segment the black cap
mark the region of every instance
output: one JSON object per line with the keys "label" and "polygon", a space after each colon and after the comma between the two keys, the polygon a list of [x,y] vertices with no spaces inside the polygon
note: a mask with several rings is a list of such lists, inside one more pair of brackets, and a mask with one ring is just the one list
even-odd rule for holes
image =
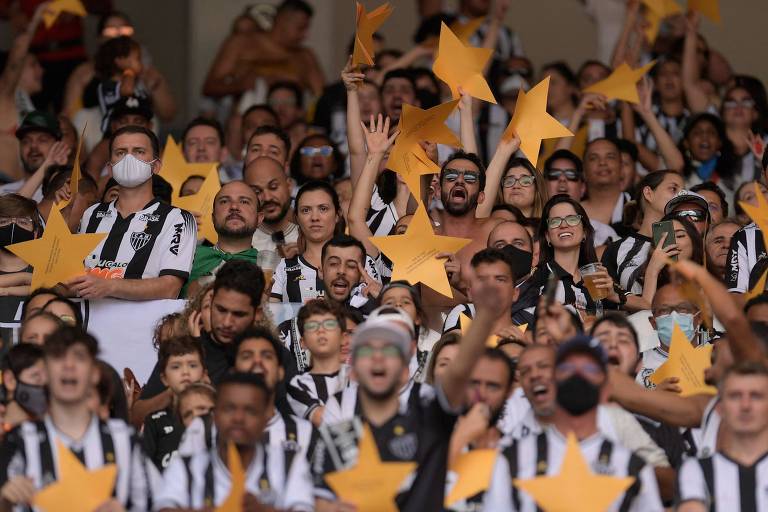
{"label": "black cap", "polygon": [[128,96],[120,99],[114,106],[110,114],[110,121],[114,120],[119,117],[126,115],[139,115],[150,121],[153,117],[152,106],[150,100],[139,96]]}
{"label": "black cap", "polygon": [[595,338],[584,335],[580,335],[572,338],[559,346],[556,354],[555,365],[559,365],[570,355],[576,353],[584,354],[593,358],[601,367],[605,372],[607,365],[607,356],[599,341]]}
{"label": "black cap", "polygon": [[62,139],[62,135],[58,119],[50,113],[35,110],[27,114],[23,119],[21,124],[15,132],[15,136],[20,140],[28,133],[37,131],[48,133],[58,140]]}

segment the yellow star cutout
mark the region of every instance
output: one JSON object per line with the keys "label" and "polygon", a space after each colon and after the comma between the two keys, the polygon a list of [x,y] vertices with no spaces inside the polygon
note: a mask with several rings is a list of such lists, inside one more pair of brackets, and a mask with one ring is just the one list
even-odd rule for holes
{"label": "yellow star cutout", "polygon": [[761,276],[758,281],[753,288],[744,294],[744,301],[747,302],[752,299],[764,293],[765,289],[766,281],[768,277],[768,268]]}
{"label": "yellow star cutout", "polygon": [[688,0],[688,8],[693,11],[697,11],[711,20],[716,23],[721,23],[721,18],[719,4],[719,0]]}
{"label": "yellow star cutout", "polygon": [[447,495],[444,501],[445,509],[457,502],[474,496],[488,489],[491,478],[497,453],[494,449],[481,449],[467,452],[459,455],[448,470],[457,475],[458,479]]}
{"label": "yellow star cutout", "polygon": [[433,174],[439,172],[440,167],[430,159],[419,143],[425,141],[449,145],[457,147],[461,145],[456,135],[445,125],[445,121],[457,106],[459,100],[453,100],[426,110],[404,103],[398,127],[400,132],[392,149],[387,164],[387,168],[400,174],[415,197],[420,197],[420,177],[425,174]]}
{"label": "yellow star cutout", "polygon": [[70,199],[63,201],[56,206],[60,211],[67,206],[75,197],[79,191],[79,182],[82,177],[80,162],[80,157],[85,135],[85,131],[87,128],[87,122],[81,134],[73,165],[73,169],[70,178],[70,182],[69,186],[70,190]]}
{"label": "yellow star cutout", "polygon": [[218,169],[218,163],[188,163],[185,159],[181,149],[169,134],[161,159],[162,163],[160,176],[170,183],[173,188],[172,197],[178,199],[181,187],[188,178],[195,175],[206,177],[212,169]]}
{"label": "yellow star cutout", "polygon": [[[466,336],[467,333],[472,322],[472,319],[464,313],[460,313],[459,318],[462,337]],[[490,335],[486,341],[486,346],[492,348],[496,348],[501,340],[499,336],[495,335]]]}
{"label": "yellow star cutout", "polygon": [[354,467],[326,474],[325,479],[341,501],[354,505],[359,512],[397,512],[398,508],[395,501],[398,491],[404,480],[418,465],[414,462],[382,462],[374,439],[369,426],[365,424],[358,446],[358,460]]}
{"label": "yellow star cutout", "polygon": [[50,29],[53,25],[61,12],[68,12],[83,17],[87,16],[87,12],[84,6],[80,0],[54,0],[45,10],[42,15],[42,18],[46,28]]}
{"label": "yellow star cutout", "polygon": [[107,235],[107,233],[75,234],[71,233],[58,208],[54,207],[51,211],[42,237],[37,239],[8,246],[7,249],[15,254],[33,267],[33,273],[31,285],[32,290],[42,287],[52,287],[84,273],[84,260]]}
{"label": "yellow star cutout", "polygon": [[215,510],[215,512],[240,512],[242,509],[243,501],[246,491],[245,481],[246,477],[242,462],[234,443],[229,442],[227,449],[228,458],[227,459],[227,464],[231,477],[231,485],[229,494],[225,500]]}
{"label": "yellow star cutout", "polygon": [[487,17],[477,17],[479,18],[474,18],[462,23],[458,20],[451,24],[450,29],[463,44],[468,45],[470,39],[477,31],[484,22]]}
{"label": "yellow star cutout", "polygon": [[435,234],[424,206],[420,204],[414,215],[405,234],[375,237],[370,237],[371,242],[393,262],[392,281],[405,280],[412,284],[423,283],[439,293],[452,298],[451,289],[444,266],[445,260],[435,257],[440,253],[455,253],[469,243],[471,239],[442,236]]}
{"label": "yellow star cutout", "polygon": [[645,30],[646,37],[649,43],[653,43],[657,38],[660,26],[662,20],[672,15],[682,12],[682,8],[673,0],[642,0],[646,8],[644,16],[649,25]]}
{"label": "yellow star cutout", "polygon": [[458,90],[459,86],[470,96],[495,104],[496,102],[484,76],[484,67],[493,54],[493,49],[478,48],[467,46],[454,34],[448,26],[442,23],[438,49],[438,54],[433,66],[434,74],[450,87],[454,99],[461,98]]}
{"label": "yellow star cutout", "polygon": [[356,2],[357,13],[356,30],[356,34],[353,54],[352,65],[357,66],[361,64],[373,66],[375,56],[373,42],[373,35],[392,13],[393,9],[391,5],[387,2],[369,13],[360,2]]}
{"label": "yellow star cutout", "polygon": [[639,97],[636,84],[655,64],[655,60],[635,70],[625,63],[623,63],[617,68],[606,78],[585,89],[584,92],[600,93],[606,96],[607,100],[617,99],[637,104],[639,101]]}
{"label": "yellow star cutout", "polygon": [[695,394],[717,394],[717,389],[711,386],[706,385],[704,379],[704,371],[711,366],[711,360],[712,344],[705,344],[695,349],[676,323],[674,324],[668,360],[657,369],[650,377],[650,381],[658,386],[665,379],[671,377],[679,378],[678,384],[681,389],[680,395],[684,397]]}
{"label": "yellow star cutout", "polygon": [[573,136],[572,132],[548,113],[546,109],[550,77],[548,76],[527,93],[521,89],[516,102],[514,114],[502,137],[506,140],[513,138],[515,134],[521,139],[520,148],[531,163],[535,168],[538,158],[542,140],[547,139]]}
{"label": "yellow star cutout", "polygon": [[48,512],[70,512],[74,510],[91,511],[102,505],[111,498],[117,474],[117,469],[114,463],[107,464],[101,468],[91,471],[87,470],[74,455],[64,444],[57,440],[58,466],[58,479],[35,494],[32,503],[36,508]]}
{"label": "yellow star cutout", "polygon": [[761,231],[765,245],[768,249],[768,202],[758,186],[757,181],[753,185],[755,190],[755,194],[758,205],[757,207],[742,201],[738,201],[742,208]]}
{"label": "yellow star cutout", "polygon": [[526,480],[514,479],[514,485],[529,494],[542,509],[548,512],[569,512],[577,509],[581,512],[603,512],[627,490],[635,482],[635,477],[615,477],[593,473],[584,458],[574,433],[568,433],[566,450],[558,476],[541,476]]}
{"label": "yellow star cutout", "polygon": [[173,205],[193,213],[199,213],[201,217],[201,227],[198,232],[198,239],[208,239],[211,243],[216,244],[218,240],[218,236],[215,230],[213,223],[212,215],[214,206],[214,199],[221,187],[217,169],[213,168],[208,173],[199,191],[195,194],[188,196],[173,198]]}

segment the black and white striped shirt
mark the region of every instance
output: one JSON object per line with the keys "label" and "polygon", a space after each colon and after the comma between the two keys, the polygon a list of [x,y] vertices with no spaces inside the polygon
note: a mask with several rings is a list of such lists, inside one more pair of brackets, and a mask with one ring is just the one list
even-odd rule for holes
{"label": "black and white striped shirt", "polygon": [[[245,481],[245,491],[255,496],[260,504],[282,510],[307,511],[314,511],[314,504],[312,480],[306,455],[302,450],[290,450],[270,444],[259,443],[252,461],[246,470]],[[188,508],[199,509],[213,505],[218,506],[227,499],[232,485],[230,472],[219,456],[217,448],[200,452],[190,457],[175,457],[164,474],[163,485],[156,498],[155,510],[166,508]]]}
{"label": "black and white striped shirt", "polygon": [[152,492],[158,485],[160,476],[152,462],[145,457],[141,444],[131,428],[121,420],[112,419],[104,423],[94,415],[82,438],[76,441],[58,430],[49,417],[37,422],[24,422],[5,436],[0,452],[0,486],[4,485],[11,477],[25,475],[31,479],[36,489],[40,489],[57,480],[58,468],[57,440],[62,443],[91,471],[113,462],[117,467],[117,475],[113,495],[126,509],[146,511],[150,509]]}
{"label": "black and white striped shirt", "polygon": [[347,365],[343,365],[340,370],[331,374],[302,373],[292,378],[287,388],[287,401],[295,415],[304,419],[309,419],[316,408],[324,406],[330,397],[343,390],[348,384],[349,380],[348,376],[349,372]]}
{"label": "black and white striped shirt", "polygon": [[370,207],[366,216],[366,222],[373,236],[386,236],[392,234],[395,227],[399,219],[399,216],[393,202],[387,203],[382,199],[378,192],[378,187],[374,186]]}
{"label": "black and white striped shirt", "polygon": [[[664,113],[658,104],[653,104],[652,109],[655,116],[661,125],[677,145],[683,139],[685,125],[690,117],[690,113],[685,108],[679,116],[671,116]],[[658,152],[658,144],[650,129],[640,120],[639,116],[636,116],[636,139],[645,146],[652,152]],[[653,171],[657,169],[649,169],[649,171]]]}
{"label": "black and white striped shirt", "polygon": [[184,280],[188,278],[193,262],[197,239],[197,229],[194,217],[188,212],[154,199],[142,209],[124,218],[117,211],[116,202],[96,204],[85,211],[80,224],[79,233],[108,233],[107,237],[100,243],[86,259],[85,265],[89,272],[107,278],[144,279],[168,275],[176,276]]}
{"label": "black and white striped shirt", "polygon": [[619,283],[623,290],[638,295],[642,295],[645,265],[652,247],[652,239],[639,234],[633,233],[626,237],[608,245],[602,257],[602,262],[615,282]]}
{"label": "black and white striped shirt", "polygon": [[755,223],[751,223],[735,233],[732,239],[726,263],[725,283],[730,292],[745,293],[750,290],[750,276],[753,269],[760,259],[766,258],[766,250],[762,232]]}
{"label": "black and white striped shirt", "polygon": [[702,458],[688,458],[681,467],[678,474],[678,503],[693,501],[702,502],[712,512],[741,511],[764,512],[768,511],[768,451],[766,451],[759,460],[750,466],[741,465],[721,452],[716,452],[713,456]]}
{"label": "black and white striped shirt", "polygon": [[[519,511],[534,512],[538,508],[532,497],[512,484],[513,479],[528,479],[546,475],[550,476],[558,474],[566,451],[566,439],[553,426],[539,434],[531,434],[513,442],[502,451],[502,456],[497,457],[489,487],[485,495],[483,510],[490,512],[501,511]],[[633,476],[637,481],[610,506],[609,511],[659,512],[663,509],[653,468],[631,451],[598,433],[579,442],[581,452],[595,473],[617,477]],[[578,504],[574,504],[574,510],[578,510]]]}

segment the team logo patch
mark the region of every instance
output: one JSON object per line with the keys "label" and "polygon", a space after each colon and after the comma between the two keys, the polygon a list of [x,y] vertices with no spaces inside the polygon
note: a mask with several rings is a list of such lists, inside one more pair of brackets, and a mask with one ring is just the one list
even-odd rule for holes
{"label": "team logo patch", "polygon": [[133,249],[137,252],[144,248],[151,239],[152,235],[148,233],[142,232],[132,232],[130,238],[130,242]]}
{"label": "team logo patch", "polygon": [[388,444],[391,453],[401,460],[410,460],[415,457],[418,447],[418,440],[416,434],[412,433],[406,433],[408,434],[401,435],[391,439]]}

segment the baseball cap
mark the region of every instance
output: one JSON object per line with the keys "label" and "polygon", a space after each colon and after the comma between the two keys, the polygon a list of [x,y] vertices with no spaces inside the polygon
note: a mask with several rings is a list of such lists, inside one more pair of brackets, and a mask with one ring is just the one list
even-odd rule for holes
{"label": "baseball cap", "polygon": [[409,327],[408,330],[412,338],[415,337],[415,331],[413,321],[409,315],[402,310],[392,306],[388,306],[381,306],[372,311],[367,318],[368,321],[379,319],[392,322],[393,321],[400,322]]}
{"label": "baseball cap", "polygon": [[700,206],[704,212],[709,213],[709,205],[706,199],[698,193],[683,189],[682,189],[670,200],[669,200],[665,207],[665,215],[666,215],[672,212],[677,205],[685,203],[694,203]]}
{"label": "baseball cap", "polygon": [[151,103],[148,99],[138,96],[128,96],[120,99],[114,106],[110,114],[110,120],[114,120],[119,117],[126,115],[139,115],[145,118],[149,121],[153,118],[153,113]]}
{"label": "baseball cap", "polygon": [[579,335],[572,338],[559,346],[556,353],[555,366],[561,364],[569,355],[577,353],[588,355],[594,359],[601,367],[605,372],[607,363],[607,356],[598,339],[583,335]]}
{"label": "baseball cap", "polygon": [[28,133],[36,131],[48,133],[58,140],[62,139],[62,135],[58,119],[51,114],[43,111],[34,110],[28,113],[23,119],[21,124],[17,129],[15,133],[16,139],[21,139]]}
{"label": "baseball cap", "polygon": [[358,347],[372,340],[378,340],[386,342],[398,348],[404,360],[410,358],[412,337],[408,330],[396,322],[382,316],[377,318],[369,318],[355,330],[351,343],[351,351],[354,357],[355,352]]}

